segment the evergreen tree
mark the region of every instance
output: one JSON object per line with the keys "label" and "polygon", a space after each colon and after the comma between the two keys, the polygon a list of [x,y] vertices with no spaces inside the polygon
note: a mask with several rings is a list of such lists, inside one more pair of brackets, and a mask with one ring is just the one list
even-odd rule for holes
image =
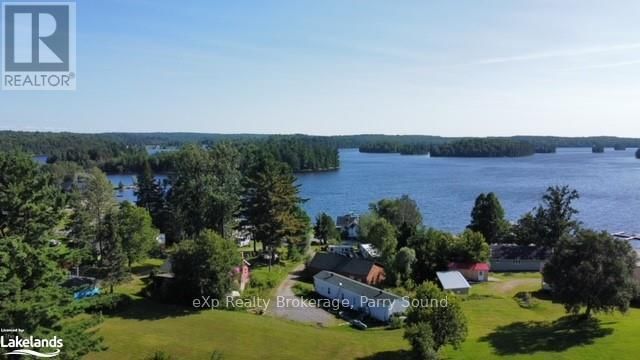
{"label": "evergreen tree", "polygon": [[61,209],[64,203],[64,199],[59,190],[55,185],[52,177],[41,170],[29,156],[23,153],[0,153],[0,236],[5,237],[13,235],[18,235],[24,237],[26,241],[35,241],[42,240],[42,235],[61,219]]}
{"label": "evergreen tree", "polygon": [[316,217],[316,223],[314,227],[314,233],[316,238],[321,240],[325,245],[329,239],[335,239],[339,237],[339,233],[333,220],[332,217],[323,212]]}
{"label": "evergreen tree", "polygon": [[[78,358],[92,350],[98,349],[99,340],[85,331],[90,324],[83,320],[68,322],[63,319],[77,315],[77,308],[72,305],[73,301],[72,294],[61,285],[66,280],[65,271],[58,266],[60,249],[49,245],[48,240],[54,227],[60,219],[64,203],[59,188],[51,185],[53,181],[50,173],[45,173],[28,155],[20,153],[0,153],[0,245],[0,322],[3,328],[19,328],[24,330],[23,337],[29,336],[50,338],[54,335],[65,338],[64,351],[60,358],[67,359]],[[0,348],[0,355],[5,351]]]}
{"label": "evergreen tree", "polygon": [[169,192],[169,200],[175,213],[175,219],[183,237],[195,236],[207,229],[212,229],[223,235],[227,235],[240,203],[240,178],[238,152],[231,146],[227,144],[218,144],[208,151],[194,145],[186,146],[176,154],[176,168],[171,180],[171,188]]}
{"label": "evergreen tree", "polygon": [[110,292],[113,293],[114,286],[120,284],[130,276],[127,270],[127,258],[122,246],[121,232],[119,230],[118,215],[117,211],[113,210],[105,216],[104,222],[99,231],[98,236],[99,240],[103,247],[101,256],[98,260],[97,271],[103,283],[109,286]]}
{"label": "evergreen tree", "polygon": [[481,193],[476,199],[474,207],[471,213],[471,223],[466,227],[474,231],[480,232],[489,243],[497,243],[502,241],[506,234],[509,225],[505,218],[505,213],[497,197],[493,192],[487,194]]}
{"label": "evergreen tree", "polygon": [[296,180],[288,166],[276,161],[268,154],[263,153],[258,155],[244,179],[244,187],[242,211],[243,220],[241,224],[252,230],[254,240],[261,242],[266,249],[272,251],[281,244],[284,239],[292,241],[305,235],[307,230],[305,217],[301,216],[304,212],[300,206],[303,200],[299,195],[299,186],[295,184]]}

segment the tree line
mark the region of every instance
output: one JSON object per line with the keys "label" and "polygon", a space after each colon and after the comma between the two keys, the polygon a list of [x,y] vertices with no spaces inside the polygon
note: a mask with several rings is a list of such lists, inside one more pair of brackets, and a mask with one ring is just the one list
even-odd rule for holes
{"label": "tree line", "polygon": [[[128,300],[126,295],[114,293],[114,287],[130,278],[134,263],[161,252],[156,238],[160,231],[167,232],[168,251],[176,281],[172,292],[177,302],[185,302],[202,295],[222,298],[237,285],[232,273],[242,262],[231,235],[235,229],[241,228],[251,233],[254,240],[272,254],[285,243],[293,250],[305,247],[310,221],[303,209],[298,187],[291,168],[261,146],[249,146],[246,151],[250,156],[242,156],[237,147],[226,143],[219,143],[207,149],[190,144],[176,152],[177,166],[166,184],[155,181],[150,164],[146,164],[138,181],[137,204],[115,202],[113,185],[98,167],[87,169],[70,162],[39,165],[25,152],[0,152],[0,283],[0,321],[6,328],[23,328],[27,336],[48,336],[55,334],[65,339],[63,358],[72,359],[102,348],[101,340],[88,330],[101,321],[99,313],[113,310]],[[72,273],[97,278],[104,293],[96,298],[73,301],[74,286],[66,286]],[[64,321],[83,312],[90,314],[75,321]]]}
{"label": "tree line", "polygon": [[1,131],[0,136],[0,151],[12,151],[18,149],[40,156],[47,156],[47,163],[72,162],[86,168],[97,167],[108,173],[140,173],[148,162],[154,171],[164,173],[173,171],[176,165],[176,156],[170,151],[150,155],[144,145],[170,145],[179,147],[192,143],[209,148],[220,142],[229,142],[241,152],[246,148],[252,146],[262,147],[273,155],[276,159],[289,165],[294,172],[331,170],[339,168],[339,160],[337,148],[333,143],[321,137],[299,136],[222,135],[210,136],[203,134],[154,134],[116,133],[94,134],[23,132]]}

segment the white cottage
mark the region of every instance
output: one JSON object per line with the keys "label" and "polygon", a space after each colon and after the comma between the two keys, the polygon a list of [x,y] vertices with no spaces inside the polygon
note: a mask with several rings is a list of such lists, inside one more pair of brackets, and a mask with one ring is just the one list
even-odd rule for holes
{"label": "white cottage", "polygon": [[404,313],[410,303],[399,296],[349,278],[329,271],[321,271],[314,276],[314,286],[317,293],[328,298],[347,302],[350,308],[363,312],[369,316],[380,321],[387,322],[392,315]]}

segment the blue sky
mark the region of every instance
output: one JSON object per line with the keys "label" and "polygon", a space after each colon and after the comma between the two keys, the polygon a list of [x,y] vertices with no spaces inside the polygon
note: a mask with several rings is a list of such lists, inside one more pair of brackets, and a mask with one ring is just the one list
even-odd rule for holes
{"label": "blue sky", "polygon": [[73,92],[0,92],[0,129],[94,132],[111,131],[170,131],[337,134],[373,133],[460,136],[512,135],[519,134],[580,136],[587,135],[640,136],[640,1],[362,1],[209,1],[97,0],[77,2],[77,90]]}

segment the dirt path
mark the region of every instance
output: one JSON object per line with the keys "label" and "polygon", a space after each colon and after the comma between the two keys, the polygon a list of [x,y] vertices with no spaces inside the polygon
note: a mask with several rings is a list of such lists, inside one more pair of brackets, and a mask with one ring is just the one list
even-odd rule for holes
{"label": "dirt path", "polygon": [[[301,298],[295,296],[292,288],[297,281],[298,275],[304,268],[304,264],[299,264],[292,272],[288,274],[286,278],[278,287],[275,295],[272,299],[266,314],[291,320],[301,322],[317,324],[323,326],[329,326],[337,323],[336,317],[322,309],[314,307],[300,305]],[[278,298],[286,300],[278,304]]]}

